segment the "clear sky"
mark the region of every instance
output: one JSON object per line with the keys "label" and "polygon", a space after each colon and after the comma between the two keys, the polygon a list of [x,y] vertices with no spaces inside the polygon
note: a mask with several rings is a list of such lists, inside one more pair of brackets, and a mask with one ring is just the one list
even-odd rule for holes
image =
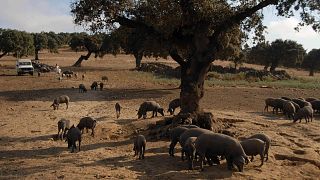
{"label": "clear sky", "polygon": [[[70,6],[71,0],[0,0],[1,7],[0,14],[0,28],[6,28],[22,30],[29,32],[53,31],[56,32],[77,32],[84,31],[83,27],[74,25],[70,11]],[[319,49],[320,47],[320,34],[314,32],[310,27],[306,27],[297,32],[293,29],[296,25],[298,21],[297,17],[288,19],[275,16],[276,12],[273,8],[268,8],[264,10],[265,17],[264,24],[268,27],[266,37],[267,40],[271,42],[274,40],[279,38],[284,39],[290,39],[302,44],[308,51],[314,48]]]}

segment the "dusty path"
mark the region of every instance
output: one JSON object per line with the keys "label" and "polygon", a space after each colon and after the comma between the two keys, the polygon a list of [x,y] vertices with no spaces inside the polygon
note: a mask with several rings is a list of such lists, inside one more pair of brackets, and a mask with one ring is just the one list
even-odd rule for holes
{"label": "dusty path", "polygon": [[[135,178],[146,179],[188,179],[192,178],[201,179],[205,178],[212,179],[218,178],[239,179],[317,179],[320,173],[320,125],[318,119],[311,123],[293,123],[282,116],[269,113],[262,113],[265,98],[285,96],[300,97],[317,96],[319,90],[276,89],[208,87],[200,106],[213,113],[217,119],[233,124],[229,130],[235,133],[238,138],[261,132],[265,133],[270,136],[272,140],[269,159],[263,166],[259,168],[260,161],[258,155],[253,162],[246,166],[243,173],[227,171],[225,161],[220,166],[206,167],[204,172],[200,172],[196,163],[196,170],[191,171],[187,170],[187,164],[181,161],[178,152],[176,157],[168,157],[168,140],[148,140],[146,156],[145,160],[137,160],[133,155],[131,134],[138,128],[146,128],[147,124],[153,123],[162,117],[137,121],[136,112],[140,103],[148,99],[156,100],[162,105],[166,107],[171,100],[180,94],[175,84],[159,84],[146,75],[142,75],[129,69],[135,66],[129,56],[111,57],[104,61],[98,66],[94,64],[99,60],[93,60],[85,62],[84,66],[76,71],[86,74],[86,80],[74,79],[58,81],[55,74],[51,73],[40,77],[22,76],[13,76],[14,71],[10,65],[11,59],[2,61],[2,66],[0,74],[7,74],[0,77],[0,179],[97,179],[101,178],[116,179],[131,179]],[[65,142],[53,140],[54,136],[57,132],[57,121],[63,117],[71,120],[76,125],[82,116],[91,116],[96,118],[98,122],[96,136],[92,137],[87,133],[83,136],[82,151],[75,153],[71,153],[67,150]],[[99,80],[102,75],[106,75],[110,78],[106,89],[102,91],[90,91],[82,95],[73,87],[77,87],[79,83],[84,83],[88,88],[93,80]],[[68,111],[63,104],[58,111],[53,111],[50,107],[53,98],[62,94],[68,94],[72,100]],[[47,58],[46,62],[53,64],[57,62],[63,67],[74,61],[68,53]],[[118,101],[124,108],[119,119],[115,119],[114,105]],[[128,65],[124,66],[120,60],[124,61]]]}

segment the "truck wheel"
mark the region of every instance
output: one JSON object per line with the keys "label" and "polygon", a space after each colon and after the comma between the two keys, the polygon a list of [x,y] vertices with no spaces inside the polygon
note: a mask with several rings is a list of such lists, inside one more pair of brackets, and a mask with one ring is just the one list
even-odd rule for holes
{"label": "truck wheel", "polygon": [[30,72],[30,75],[33,76],[33,72]]}

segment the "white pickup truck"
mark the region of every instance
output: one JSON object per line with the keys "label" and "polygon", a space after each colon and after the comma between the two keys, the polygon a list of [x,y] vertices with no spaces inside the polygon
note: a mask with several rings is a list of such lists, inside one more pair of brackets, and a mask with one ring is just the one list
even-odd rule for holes
{"label": "white pickup truck", "polygon": [[33,75],[34,71],[34,67],[32,65],[32,61],[29,59],[18,59],[16,62],[16,67],[17,73],[19,76],[23,74],[30,73],[28,74]]}

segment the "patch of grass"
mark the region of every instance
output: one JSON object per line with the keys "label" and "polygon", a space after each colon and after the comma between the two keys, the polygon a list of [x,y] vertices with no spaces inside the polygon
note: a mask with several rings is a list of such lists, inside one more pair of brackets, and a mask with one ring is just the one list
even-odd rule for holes
{"label": "patch of grass", "polygon": [[153,73],[137,71],[133,71],[131,72],[132,76],[133,76],[141,81],[152,82],[150,83],[165,85],[170,85],[179,86],[180,84],[180,79],[175,78],[163,75],[154,75]]}
{"label": "patch of grass", "polygon": [[295,79],[291,80],[287,80],[277,81],[269,82],[261,81],[256,83],[260,85],[264,85],[266,84],[267,86],[278,87],[297,88],[304,89],[320,89],[320,84],[319,80],[307,81],[304,79],[293,80]]}
{"label": "patch of grass", "polygon": [[249,82],[244,80],[232,80],[228,81],[228,80],[210,79],[212,80],[207,80],[205,83],[205,85],[210,86],[224,86],[228,87],[239,86],[251,86],[253,85]]}
{"label": "patch of grass", "polygon": [[156,83],[161,84],[165,84],[179,86],[181,81],[179,80],[181,79],[174,78],[163,76],[154,76],[153,81]]}
{"label": "patch of grass", "polygon": [[228,73],[224,74],[222,74],[215,72],[209,72],[207,76],[208,77],[207,79],[211,80],[215,79],[228,81],[245,80],[245,74],[246,73],[242,72],[235,74]]}
{"label": "patch of grass", "polygon": [[[257,78],[251,79],[245,79],[245,73],[232,74],[226,73],[228,74],[221,74],[214,72],[210,72],[208,77],[204,84],[207,86],[221,86],[232,87],[236,86],[249,87],[258,87],[265,86],[277,88],[288,88],[311,89],[320,89],[320,78],[298,77],[294,77],[290,80],[276,80],[271,77],[267,77],[261,81]],[[175,78],[163,75],[155,75],[151,73],[145,72],[134,72],[137,78],[145,81],[152,82],[155,84],[180,86],[180,79]]]}
{"label": "patch of grass", "polygon": [[232,81],[213,79],[209,80],[206,84],[209,86],[239,86],[258,87],[265,86],[279,88],[283,87],[284,88],[289,88],[310,89],[320,89],[320,79],[314,78],[315,79],[296,78],[289,80],[276,80],[276,81],[270,78],[271,79],[266,79],[263,81],[249,81],[251,82],[244,80],[230,80]]}

